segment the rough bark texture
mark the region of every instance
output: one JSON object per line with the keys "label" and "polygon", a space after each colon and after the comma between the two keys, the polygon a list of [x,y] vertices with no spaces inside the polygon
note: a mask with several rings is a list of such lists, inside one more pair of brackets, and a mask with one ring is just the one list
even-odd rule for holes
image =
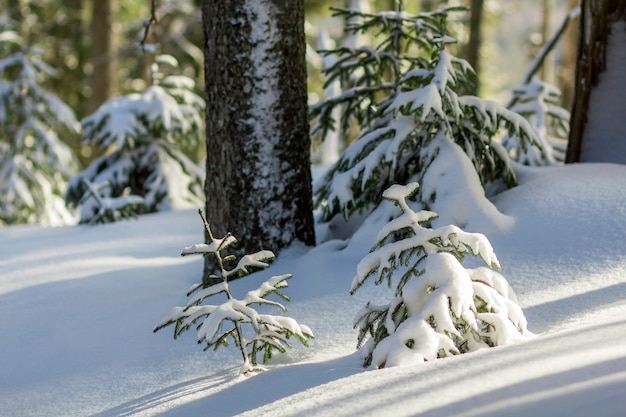
{"label": "rough bark texture", "polygon": [[[303,1],[271,0],[205,0],[202,8],[205,39],[205,82],[207,145],[206,213],[217,237],[231,231],[240,241],[238,247],[245,252],[267,249],[277,252],[296,240],[312,246],[315,242],[312,213],[309,128],[307,118],[306,74]],[[205,268],[205,274],[212,266],[208,263]]]}
{"label": "rough bark texture", "polygon": [[587,115],[589,111],[590,95],[592,90],[599,82],[601,74],[606,68],[606,62],[607,48],[612,22],[618,19],[623,19],[626,15],[626,0],[583,0],[581,6],[580,32],[577,64],[575,82],[575,98],[572,111],[570,136],[566,159],[567,163],[579,162],[581,158],[581,152],[587,121]]}

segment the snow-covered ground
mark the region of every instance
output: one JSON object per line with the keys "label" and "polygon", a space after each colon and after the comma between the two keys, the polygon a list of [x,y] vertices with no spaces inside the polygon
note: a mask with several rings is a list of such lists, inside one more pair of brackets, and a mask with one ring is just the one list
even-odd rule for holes
{"label": "snow-covered ground", "polygon": [[[111,225],[57,228],[15,227],[0,229],[0,416],[227,416],[238,415],[296,416],[411,415],[442,416],[623,416],[626,402],[626,166],[606,164],[585,164],[551,168],[521,170],[519,186],[497,196],[493,202],[508,219],[489,230],[472,230],[487,233],[511,285],[517,293],[534,336],[522,343],[434,361],[417,366],[365,371],[355,350],[356,334],[351,321],[365,301],[376,298],[379,289],[368,283],[353,297],[348,294],[357,263],[367,253],[381,225],[371,221],[349,241],[331,241],[310,250],[295,247],[284,252],[270,269],[231,284],[237,293],[253,289],[267,276],[293,272],[286,294],[292,298],[288,314],[311,328],[317,336],[309,348],[297,347],[271,364],[269,371],[250,377],[238,376],[240,361],[236,348],[202,352],[191,332],[174,342],[169,327],[153,335],[152,328],[176,305],[185,305],[187,289],[200,278],[202,259],[179,257],[182,247],[203,241],[202,223],[194,210],[161,213]],[[484,221],[467,222],[484,225]]]}

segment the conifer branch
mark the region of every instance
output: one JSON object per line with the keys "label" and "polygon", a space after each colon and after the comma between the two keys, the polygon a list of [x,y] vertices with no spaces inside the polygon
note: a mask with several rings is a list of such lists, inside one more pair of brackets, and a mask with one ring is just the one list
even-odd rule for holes
{"label": "conifer branch", "polygon": [[[395,185],[385,191],[384,198],[393,202],[402,209],[402,214],[388,223],[379,234],[378,241],[358,265],[351,289],[352,295],[369,277],[376,277],[374,284],[380,285],[384,274],[390,281],[399,275],[394,298],[386,305],[374,306],[369,302],[357,315],[353,325],[359,330],[357,347],[364,350],[364,366],[382,367],[418,363],[474,350],[483,347],[504,344],[523,339],[527,334],[525,318],[504,278],[492,268],[500,267],[486,236],[475,233],[467,233],[453,225],[432,229],[420,225],[421,221],[432,216],[429,212],[414,212],[407,203],[406,198],[417,191],[417,184],[413,183],[405,186]],[[470,251],[473,255],[481,257],[488,267],[465,269],[459,261]],[[405,233],[388,240],[392,233],[400,230]],[[417,256],[416,262],[409,262]]]}
{"label": "conifer branch", "polygon": [[[196,254],[205,255],[212,255],[216,257],[220,268],[215,278],[222,281],[213,286],[206,286],[200,283],[191,287],[187,294],[190,298],[186,307],[175,307],[165,319],[154,328],[154,332],[175,323],[174,339],[198,321],[198,344],[205,344],[204,350],[228,345],[227,341],[229,337],[238,348],[243,362],[241,373],[246,374],[262,370],[257,364],[257,354],[264,351],[263,360],[265,364],[271,357],[273,348],[284,353],[290,346],[287,339],[293,335],[307,347],[306,339],[313,338],[312,330],[288,317],[265,314],[259,314],[252,306],[256,304],[274,306],[285,312],[285,307],[280,303],[265,299],[270,294],[275,294],[288,302],[288,297],[278,290],[287,286],[286,281],[291,278],[291,273],[272,277],[256,289],[247,293],[243,299],[237,299],[232,292],[228,280],[231,275],[249,275],[251,267],[264,269],[270,266],[264,262],[275,258],[271,251],[262,251],[242,257],[232,271],[226,271],[223,261],[231,257],[222,255],[222,251],[236,240],[229,232],[223,239],[215,238],[203,211],[198,210],[209,239],[206,244],[198,244],[185,248],[181,254],[186,255]],[[208,299],[223,293],[227,300],[221,304],[209,305],[202,304]],[[244,331],[244,326],[250,326],[252,335],[249,339]],[[222,330],[226,323],[233,327]]]}

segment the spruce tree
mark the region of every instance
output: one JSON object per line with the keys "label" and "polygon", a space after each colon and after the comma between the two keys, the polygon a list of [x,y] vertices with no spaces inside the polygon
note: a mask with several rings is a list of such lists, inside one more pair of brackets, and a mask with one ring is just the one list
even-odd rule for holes
{"label": "spruce tree", "polygon": [[[383,227],[370,253],[360,261],[350,292],[354,293],[371,277],[376,285],[386,284],[390,287],[395,286],[394,296],[389,303],[382,305],[367,304],[357,315],[354,326],[359,330],[358,348],[362,346],[365,366],[380,367],[414,364],[476,350],[480,348],[498,346],[522,340],[527,335],[526,320],[513,292],[506,280],[498,271],[500,265],[488,239],[482,234],[465,232],[452,224],[432,229],[425,225],[437,215],[428,211],[414,212],[406,200],[418,191],[418,183],[411,183],[405,186],[393,185],[382,194],[384,198],[393,202],[401,209],[401,214]],[[487,266],[465,269],[461,263],[467,254],[479,256]]]}
{"label": "spruce tree", "polygon": [[107,101],[93,114],[82,120],[83,130],[82,143],[98,147],[103,154],[86,169],[71,179],[66,196],[69,207],[81,206],[81,222],[91,222],[101,206],[85,184],[90,183],[98,185],[109,184],[101,193],[102,198],[117,198],[133,195],[143,198],[143,205],[137,205],[139,213],[202,206],[204,201],[203,190],[204,172],[178,149],[183,141],[196,144],[202,139],[204,101],[194,93],[195,82],[186,76],[166,74],[163,68],[176,68],[177,62],[172,56],[162,55],[157,57],[151,73],[153,84],[140,93],[134,93]]}
{"label": "spruce tree", "polygon": [[41,85],[45,80],[56,76],[57,72],[42,60],[42,51],[34,47],[24,46],[22,38],[15,32],[7,28],[0,30],[0,224],[38,223],[44,225],[63,225],[73,221],[73,217],[64,204],[63,197],[68,179],[77,169],[76,158],[64,141],[79,132],[79,125],[72,110],[56,96],[44,90]]}
{"label": "spruce tree", "polygon": [[[446,31],[448,13],[461,11],[459,7],[448,7],[433,12],[414,15],[404,12],[363,13],[356,10],[336,10],[336,14],[352,21],[346,30],[379,33],[375,45],[352,48],[344,46],[324,53],[336,55],[335,64],[326,71],[328,84],[337,80],[346,87],[338,96],[324,100],[311,107],[310,116],[317,121],[312,131],[325,136],[334,124],[333,114],[336,107],[341,106],[340,130],[347,131],[356,123],[362,129],[357,139],[345,152],[315,189],[316,205],[323,209],[323,220],[329,220],[339,213],[347,217],[358,211],[369,211],[381,201],[382,191],[395,183],[422,182],[425,174],[438,154],[442,140],[451,141],[462,149],[476,171],[483,187],[493,182],[503,181],[509,187],[516,182],[508,153],[497,140],[502,128],[517,138],[522,149],[539,145],[534,131],[525,119],[495,102],[464,94],[472,89],[470,80],[473,70],[465,60],[453,56],[447,49],[456,42]],[[417,197],[426,208],[435,201],[436,189],[427,195],[419,191]]]}
{"label": "spruce tree", "polygon": [[[283,353],[290,347],[289,338],[294,337],[307,347],[307,339],[313,338],[313,333],[309,328],[290,317],[259,313],[252,305],[264,305],[276,307],[285,312],[286,308],[279,302],[267,299],[269,295],[274,294],[286,301],[290,299],[279,290],[287,287],[287,280],[291,278],[291,274],[274,276],[259,286],[256,290],[250,291],[241,299],[235,298],[229,284],[230,280],[246,276],[258,270],[269,267],[268,262],[276,258],[271,251],[264,250],[242,256],[231,269],[227,266],[237,260],[235,256],[222,253],[238,240],[229,233],[223,239],[215,238],[204,214],[200,211],[208,239],[208,244],[197,244],[184,249],[181,256],[194,255],[212,256],[218,268],[210,278],[219,283],[209,286],[201,282],[191,287],[188,292],[189,301],[185,307],[176,307],[155,327],[154,332],[172,324],[175,324],[174,339],[197,324],[198,342],[205,345],[205,350],[212,348],[217,349],[221,346],[227,346],[230,339],[239,350],[243,361],[241,373],[245,374],[265,369],[257,363],[260,355],[265,365],[276,351]],[[203,304],[205,300],[223,293],[227,299],[221,304]]]}
{"label": "spruce tree", "polygon": [[561,96],[560,90],[555,86],[542,81],[538,77],[533,77],[530,82],[518,85],[513,90],[513,96],[508,108],[526,118],[535,132],[544,152],[540,152],[537,147],[524,147],[516,135],[511,136],[505,135],[502,140],[503,145],[514,160],[525,165],[538,166],[564,162],[569,132],[570,113],[560,106]]}

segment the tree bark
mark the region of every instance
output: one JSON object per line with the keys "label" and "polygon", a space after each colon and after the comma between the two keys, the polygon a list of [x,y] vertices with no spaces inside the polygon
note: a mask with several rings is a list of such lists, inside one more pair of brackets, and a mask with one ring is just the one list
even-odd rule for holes
{"label": "tree bark", "polygon": [[[312,210],[309,130],[307,116],[306,73],[304,28],[304,1],[266,0],[205,0],[202,9],[205,43],[205,85],[207,140],[206,183],[205,188],[207,197],[206,212],[217,237],[232,232],[239,240],[239,253],[268,249],[277,252],[297,240],[307,245],[315,245]],[[206,279],[212,266],[208,260],[204,270]]]}
{"label": "tree bark", "polygon": [[93,11],[91,27],[93,43],[91,52],[93,68],[92,95],[89,102],[89,108],[90,112],[95,112],[101,104],[111,98],[114,90],[114,81],[116,69],[114,55],[114,35],[112,28],[115,21],[115,0],[95,0],[93,3]]}
{"label": "tree bark", "polygon": [[[557,74],[558,84],[562,94],[562,107],[571,112],[574,96],[574,79],[576,64],[576,46],[578,42],[578,29],[579,25],[570,24],[563,35],[563,50],[562,59]],[[578,0],[568,0],[568,10],[573,10],[578,4]]]}
{"label": "tree bark", "polygon": [[[612,22],[625,19],[626,13],[626,0],[583,0],[581,6],[580,31],[578,53],[578,58],[575,81],[575,98],[572,111],[570,137],[566,157],[566,163],[581,162],[581,154],[589,109],[591,92],[599,83],[601,73],[605,71],[607,64],[607,48]],[[624,45],[618,45],[622,49]]]}
{"label": "tree bark", "polygon": [[476,77],[474,89],[471,93],[475,95],[478,95],[480,84],[480,49],[482,42],[481,30],[482,28],[483,0],[471,0],[470,13],[471,11],[470,22],[470,36],[469,43],[467,47],[467,60],[474,70]]}
{"label": "tree bark", "polygon": [[[552,15],[552,0],[543,0],[542,7],[542,18],[543,16],[541,31],[542,39],[542,43],[545,45],[548,41],[552,35],[551,21]],[[541,79],[545,82],[553,84],[554,68],[553,62],[549,59],[545,59],[541,68]]]}

